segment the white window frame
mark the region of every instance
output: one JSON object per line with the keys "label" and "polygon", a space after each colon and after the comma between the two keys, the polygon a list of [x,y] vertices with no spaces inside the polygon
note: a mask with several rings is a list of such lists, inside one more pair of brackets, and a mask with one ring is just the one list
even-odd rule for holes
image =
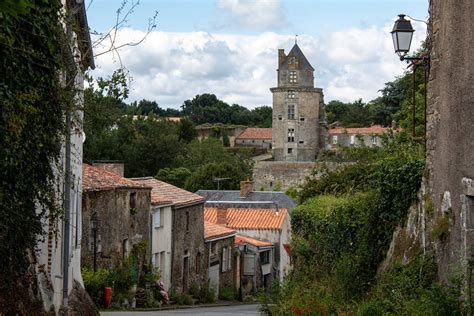
{"label": "white window frame", "polygon": [[377,144],[377,136],[376,135],[372,135],[372,144],[375,145]]}
{"label": "white window frame", "polygon": [[289,71],[289,82],[292,83],[297,83],[297,72],[295,71]]}
{"label": "white window frame", "polygon": [[162,227],[161,215],[161,211],[162,212],[160,208],[156,208],[153,214],[153,226],[155,229],[158,228]]}
{"label": "white window frame", "polygon": [[350,135],[350,144],[353,145],[355,144],[355,135]]}

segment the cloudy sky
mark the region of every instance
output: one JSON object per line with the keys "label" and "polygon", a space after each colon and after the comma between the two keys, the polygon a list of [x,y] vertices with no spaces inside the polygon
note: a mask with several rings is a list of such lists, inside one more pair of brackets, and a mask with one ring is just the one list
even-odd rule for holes
{"label": "cloudy sky", "polygon": [[[214,93],[219,98],[231,104],[236,103],[251,108],[262,105],[271,105],[271,94],[269,88],[276,85],[277,49],[282,47],[288,53],[294,43],[297,34],[298,44],[314,68],[316,86],[323,88],[326,102],[333,100],[351,101],[362,98],[365,102],[375,98],[385,82],[392,80],[406,69],[406,64],[400,62],[394,53],[391,38],[389,33],[398,14],[403,13],[425,21],[428,17],[427,0],[161,0],[142,0],[117,34],[115,46],[140,40],[146,32],[148,19],[157,10],[157,26],[139,46],[121,48],[118,55],[110,52],[96,57],[97,69],[92,72],[92,76],[108,76],[122,64],[129,69],[132,78],[130,101],[145,99],[154,100],[162,107],[178,108],[186,100],[203,93]],[[105,32],[115,23],[116,12],[122,2],[118,0],[89,0],[88,16],[90,28],[98,32]],[[427,26],[416,21],[413,25],[416,30],[412,49],[417,49],[425,36]],[[99,45],[95,49],[95,54],[99,54],[107,48]]]}

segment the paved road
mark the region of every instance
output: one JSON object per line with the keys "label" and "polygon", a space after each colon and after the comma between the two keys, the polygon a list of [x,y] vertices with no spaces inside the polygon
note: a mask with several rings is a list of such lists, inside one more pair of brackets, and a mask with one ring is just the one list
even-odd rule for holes
{"label": "paved road", "polygon": [[186,316],[205,316],[232,315],[259,316],[260,314],[258,311],[258,305],[255,304],[251,305],[235,305],[231,306],[209,307],[200,307],[187,309],[171,310],[162,311],[136,312],[129,311],[125,312],[101,312],[101,315],[106,316],[123,316],[127,315],[136,316],[164,316],[168,315],[173,316],[173,315]]}

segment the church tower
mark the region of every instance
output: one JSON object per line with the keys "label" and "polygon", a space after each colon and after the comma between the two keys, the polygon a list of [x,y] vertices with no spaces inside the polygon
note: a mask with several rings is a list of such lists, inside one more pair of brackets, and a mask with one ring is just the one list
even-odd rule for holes
{"label": "church tower", "polygon": [[296,42],[289,54],[285,55],[284,49],[278,49],[277,87],[269,89],[273,95],[272,136],[272,147],[275,161],[314,161],[320,149],[325,147],[325,138],[326,120],[323,105],[323,97],[322,88],[314,88],[314,69],[306,58]]}

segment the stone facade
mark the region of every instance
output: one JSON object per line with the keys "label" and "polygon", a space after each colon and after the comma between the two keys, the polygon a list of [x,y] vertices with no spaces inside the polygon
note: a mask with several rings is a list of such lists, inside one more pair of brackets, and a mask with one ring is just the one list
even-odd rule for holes
{"label": "stone facade", "polygon": [[212,267],[219,264],[219,286],[218,293],[222,292],[222,290],[227,288],[234,289],[235,287],[235,269],[236,265],[234,253],[234,235],[230,236],[230,237],[207,242],[206,245],[206,253],[205,251],[206,258],[209,258],[209,267]]}
{"label": "stone facade", "polygon": [[174,209],[172,248],[172,261],[171,280],[172,288],[178,293],[188,292],[192,284],[202,285],[207,283],[208,268],[207,261],[205,254],[204,233],[203,203],[193,205]]}
{"label": "stone facade", "polygon": [[142,241],[149,241],[150,229],[150,189],[117,189],[113,190],[87,191],[83,193],[82,210],[82,221],[83,225],[82,236],[82,265],[93,266],[93,233],[91,227],[91,215],[97,211],[99,222],[97,236],[97,253],[96,255],[98,267],[109,269],[120,265],[123,261],[130,253],[134,245]]}
{"label": "stone facade", "polygon": [[472,20],[474,9],[474,3],[469,0],[450,1],[440,0],[432,0],[430,7],[430,27],[431,61],[428,87],[427,166],[426,188],[434,210],[430,226],[443,216],[449,216],[451,226],[448,237],[445,242],[436,244],[439,274],[443,280],[448,280],[452,272],[467,260],[473,260],[472,247],[474,243],[473,229],[474,197],[471,179],[474,179],[474,91],[471,86],[474,79],[474,65],[471,60],[474,55],[474,42],[472,38],[474,27]]}
{"label": "stone facade", "polygon": [[270,89],[273,95],[272,133],[272,147],[275,160],[280,161],[314,161],[320,149],[325,148],[322,135],[325,131],[325,119],[322,88],[314,88],[314,69],[303,54],[296,43],[287,57],[282,49],[278,50],[278,86]]}
{"label": "stone facade", "polygon": [[[255,163],[253,170],[254,188],[257,190],[274,190],[285,191],[291,187],[298,187],[303,185],[306,183],[307,177],[312,176],[314,170],[323,169],[335,170],[346,165],[346,163],[326,162],[295,162],[273,161],[261,161]],[[314,176],[318,176],[317,172]]]}

